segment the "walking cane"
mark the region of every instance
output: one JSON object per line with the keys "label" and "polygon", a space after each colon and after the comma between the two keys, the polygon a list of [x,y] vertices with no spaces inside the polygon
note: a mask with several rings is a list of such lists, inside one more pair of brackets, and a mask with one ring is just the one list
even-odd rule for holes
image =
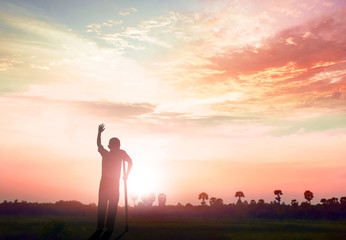
{"label": "walking cane", "polygon": [[127,181],[126,170],[125,161],[123,161],[123,166],[124,186],[125,203],[125,219],[126,223],[125,228],[125,232],[129,231],[128,230],[128,207],[127,190]]}

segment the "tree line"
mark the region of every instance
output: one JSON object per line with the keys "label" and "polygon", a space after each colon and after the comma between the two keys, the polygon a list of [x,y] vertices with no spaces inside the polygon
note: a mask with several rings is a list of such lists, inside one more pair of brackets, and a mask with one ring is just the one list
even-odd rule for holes
{"label": "tree line", "polygon": [[[315,205],[311,204],[314,194],[308,190],[304,192],[304,198],[307,200],[300,203],[295,199],[292,199],[290,204],[281,203],[283,192],[280,190],[274,190],[274,200],[267,204],[263,199],[247,201],[241,199],[246,197],[243,191],[237,191],[234,195],[237,199],[236,203],[225,204],[221,198],[211,197],[205,192],[198,194],[197,199],[201,201],[200,205],[192,205],[190,202],[184,205],[180,204],[166,206],[167,197],[163,192],[156,196],[154,193],[141,195],[141,199],[136,195],[130,195],[134,205],[129,209],[132,214],[146,215],[151,214],[157,215],[198,216],[205,217],[209,216],[247,218],[316,218],[339,219],[346,219],[346,196],[339,199],[335,197],[328,199],[322,198],[319,203]],[[95,215],[97,212],[97,206],[93,203],[87,205],[75,200],[69,201],[60,200],[55,203],[33,203],[15,200],[14,202],[4,200],[0,205],[0,215],[64,215],[68,216],[75,215]],[[137,200],[141,200],[137,204]],[[157,200],[157,204],[153,203]]]}
{"label": "tree line", "polygon": [[[130,196],[133,202],[133,206],[144,207],[153,207],[156,200],[157,199],[157,206],[166,206],[167,196],[163,193],[158,194],[156,199],[156,194],[152,193],[150,194],[143,194],[140,201],[136,204],[139,199],[138,195],[132,194]],[[201,206],[208,206],[207,201],[205,200],[209,200],[209,206],[221,206],[225,205],[225,204],[222,198],[210,197],[207,193],[203,192],[198,195],[198,200],[202,200],[201,202]],[[265,202],[262,198],[257,201],[253,199],[248,202],[247,200],[243,201],[241,199],[246,197],[243,191],[238,191],[235,193],[235,197],[238,198],[236,204],[238,205],[245,204],[243,205],[252,204],[250,205],[259,204],[264,204]],[[324,205],[341,204],[346,204],[346,197],[342,197],[339,199],[335,197],[329,199],[323,198],[319,202]],[[305,204],[311,205],[311,202],[314,198],[314,193],[307,189],[304,193],[304,197],[306,200],[306,202],[302,202],[301,205],[307,205]],[[274,197],[275,195],[274,201],[270,202],[273,204],[281,204],[281,197],[283,194],[282,190],[274,190]],[[290,204],[293,206],[299,206],[299,203],[296,199],[292,199]],[[187,203],[188,207],[193,204]]]}
{"label": "tree line", "polygon": [[61,200],[54,203],[44,203],[21,201],[16,200],[14,201],[8,201],[4,200],[0,205],[0,215],[67,215],[65,216],[74,215],[90,215],[96,214],[97,210],[97,206],[93,203],[87,205],[75,200],[69,201],[65,201]]}
{"label": "tree line", "polygon": [[[209,202],[210,206],[216,206],[214,205],[220,206],[224,205],[223,200],[220,198],[211,197],[210,200],[208,194],[204,192],[203,192],[198,195],[198,200],[202,200],[201,205],[206,207],[207,203],[208,202],[204,201],[209,199]],[[238,198],[236,205],[247,204],[263,204],[266,202],[262,199],[260,199],[256,202],[257,201],[253,199],[249,203],[246,199],[243,203],[242,198],[246,197],[242,191],[238,191],[235,193],[235,197]],[[340,200],[338,198],[334,197],[329,199],[323,198],[320,201],[321,204],[326,205],[342,204],[346,204],[346,197],[341,197]],[[314,193],[307,189],[304,193],[304,197],[306,200],[306,202],[302,202],[301,205],[307,205],[305,204],[311,205],[311,201],[314,197]],[[284,193],[280,190],[274,190],[274,193],[275,197],[273,202],[270,203],[272,203],[281,205],[281,197]],[[291,205],[294,206],[298,206],[299,202],[295,199],[291,199]]]}

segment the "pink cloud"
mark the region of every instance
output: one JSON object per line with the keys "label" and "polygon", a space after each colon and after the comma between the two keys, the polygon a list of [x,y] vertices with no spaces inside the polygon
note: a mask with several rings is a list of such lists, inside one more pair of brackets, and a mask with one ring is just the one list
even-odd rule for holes
{"label": "pink cloud", "polygon": [[346,20],[346,9],[343,9],[338,12],[330,16],[311,21],[306,24],[288,29],[277,34],[273,37],[266,40],[263,47],[257,48],[253,46],[245,46],[240,49],[234,47],[226,49],[223,54],[217,55],[210,59],[215,64],[217,69],[227,71],[228,74],[243,73],[250,73],[256,71],[261,71],[270,67],[279,67],[285,65],[291,61],[295,62],[299,67],[311,67],[318,62],[339,61],[345,59],[346,45],[346,38],[344,34],[346,30],[346,26],[344,23]]}
{"label": "pink cloud", "polygon": [[[235,46],[224,48],[223,52],[216,54],[210,58],[211,65],[206,66],[221,73],[215,75],[205,75],[200,79],[200,83],[207,87],[216,83],[224,83],[225,89],[241,91],[252,95],[242,101],[215,104],[213,109],[222,109],[226,111],[234,107],[240,109],[249,104],[256,105],[258,109],[272,108],[272,106],[283,109],[287,108],[292,109],[299,107],[314,107],[331,108],[340,107],[344,108],[346,96],[346,39],[345,35],[346,29],[346,7],[330,15],[311,20],[304,24],[284,30],[265,40],[260,48],[249,45],[241,47]],[[194,71],[198,71],[195,66]]]}

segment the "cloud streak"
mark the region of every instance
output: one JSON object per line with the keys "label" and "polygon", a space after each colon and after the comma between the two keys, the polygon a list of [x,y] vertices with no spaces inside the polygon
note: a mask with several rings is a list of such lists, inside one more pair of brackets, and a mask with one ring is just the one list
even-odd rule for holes
{"label": "cloud streak", "polygon": [[133,13],[139,12],[138,11],[138,9],[134,8],[128,8],[124,10],[118,12],[119,15],[123,16],[127,16]]}
{"label": "cloud streak", "polygon": [[78,112],[87,116],[94,116],[95,118],[114,119],[120,119],[139,118],[143,115],[149,114],[155,111],[156,106],[148,103],[120,103],[101,101],[96,102],[94,101],[81,101],[61,100],[51,99],[43,97],[18,96],[12,95],[13,96],[1,97],[8,102],[8,106],[11,106],[11,103],[19,102],[24,105],[22,111],[26,112],[25,108],[29,106],[39,106],[43,110],[46,108],[50,108],[50,106],[59,106],[66,109],[69,109],[73,112]]}

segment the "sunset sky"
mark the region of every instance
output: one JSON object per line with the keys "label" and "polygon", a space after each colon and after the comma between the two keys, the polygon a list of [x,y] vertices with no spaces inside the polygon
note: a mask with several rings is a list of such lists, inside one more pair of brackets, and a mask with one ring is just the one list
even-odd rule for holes
{"label": "sunset sky", "polygon": [[98,186],[101,175],[101,157],[97,151],[96,140],[98,124],[105,123],[106,129],[102,137],[102,144],[106,147],[110,137],[119,137],[122,148],[133,158],[134,166],[129,181],[129,193],[140,195],[144,193],[166,193],[168,204],[186,203],[199,204],[198,193],[205,192],[211,197],[222,198],[226,204],[236,202],[235,191],[244,191],[246,201],[264,199],[267,203],[274,200],[273,190],[279,189],[283,191],[282,201],[288,204],[293,200],[304,201],[304,190],[311,190],[314,194],[313,204],[319,203],[321,198],[346,196],[346,2],[342,0],[264,0],[260,1],[248,0],[145,0],[99,0],[64,0],[56,1],[34,0],[1,0],[0,6],[0,201],[22,200],[44,202],[54,202],[60,200],[78,200],[84,203],[96,203]]}

